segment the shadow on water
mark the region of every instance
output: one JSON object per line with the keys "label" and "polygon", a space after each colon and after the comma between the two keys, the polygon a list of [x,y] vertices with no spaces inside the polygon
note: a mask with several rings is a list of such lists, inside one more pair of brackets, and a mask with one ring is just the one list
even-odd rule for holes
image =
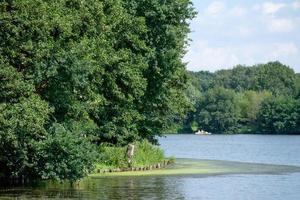
{"label": "shadow on water", "polygon": [[66,199],[130,199],[184,199],[180,192],[180,183],[176,178],[156,177],[103,177],[101,178],[86,178],[79,183],[72,186],[68,183],[42,182],[33,186],[8,187],[0,188],[0,199]]}

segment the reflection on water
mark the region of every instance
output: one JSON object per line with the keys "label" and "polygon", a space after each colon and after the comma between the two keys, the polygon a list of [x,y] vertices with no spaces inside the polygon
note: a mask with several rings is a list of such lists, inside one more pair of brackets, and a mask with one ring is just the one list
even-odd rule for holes
{"label": "reflection on water", "polygon": [[49,183],[42,183],[34,187],[4,188],[0,190],[0,199],[4,197],[11,199],[18,197],[18,199],[45,199],[49,198],[53,199],[113,199],[185,199],[180,189],[183,187],[178,178],[173,177],[106,177],[104,178],[86,178],[78,184],[73,186],[69,184]]}
{"label": "reflection on water", "polygon": [[113,200],[126,199],[131,200],[155,199],[159,200],[170,199],[191,200],[206,199],[217,200],[247,199],[251,200],[255,199],[268,200],[280,199],[295,200],[299,200],[300,177],[300,173],[292,175],[291,174],[273,175],[249,175],[213,176],[204,177],[182,176],[177,177],[173,176],[155,177],[112,177],[92,179],[86,179],[78,185],[72,187],[68,184],[56,184],[52,183],[42,184],[36,187],[3,189],[0,193],[0,199],[90,199]]}

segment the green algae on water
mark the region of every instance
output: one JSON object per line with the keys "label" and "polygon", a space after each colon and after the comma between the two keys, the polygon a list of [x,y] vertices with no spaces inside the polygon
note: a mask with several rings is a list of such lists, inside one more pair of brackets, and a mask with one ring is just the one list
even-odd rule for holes
{"label": "green algae on water", "polygon": [[289,173],[300,172],[300,167],[295,166],[281,165],[262,164],[254,163],[249,163],[229,161],[209,160],[187,159],[176,159],[175,163],[170,165],[163,169],[159,169],[144,171],[133,171],[119,172],[100,174],[90,174],[89,176],[93,178],[99,177],[112,176],[165,176],[188,175],[198,175],[202,176],[213,175],[239,174],[274,174]]}

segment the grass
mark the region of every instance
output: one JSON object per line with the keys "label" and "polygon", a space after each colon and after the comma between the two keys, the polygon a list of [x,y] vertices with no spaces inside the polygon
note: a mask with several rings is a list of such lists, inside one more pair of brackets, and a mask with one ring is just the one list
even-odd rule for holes
{"label": "grass", "polygon": [[164,152],[157,146],[155,146],[144,140],[144,141],[137,143],[136,144],[136,153],[133,158],[133,163],[132,163],[134,167],[138,167],[145,166],[162,162],[165,160]]}
{"label": "grass", "polygon": [[[131,167],[142,167],[151,165],[162,162],[166,159],[164,155],[164,152],[157,146],[151,144],[147,141],[145,140],[143,141],[134,143],[135,147],[135,149]],[[127,147],[102,146],[100,148],[100,157],[97,163],[96,164],[96,169],[95,171],[107,169],[127,168],[130,166],[126,157],[126,153]]]}

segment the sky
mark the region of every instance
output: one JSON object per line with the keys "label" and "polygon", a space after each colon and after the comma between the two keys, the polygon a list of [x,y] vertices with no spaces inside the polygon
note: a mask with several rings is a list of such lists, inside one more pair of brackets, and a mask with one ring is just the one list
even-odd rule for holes
{"label": "sky", "polygon": [[229,69],[238,64],[247,65],[247,66],[272,61],[279,61],[292,68],[299,73],[300,71],[300,0],[278,0],[274,1],[254,0],[221,0],[217,1],[205,0],[193,0],[194,7],[198,13],[196,18],[191,21],[190,45],[187,48],[187,53],[183,59],[187,64],[187,69],[193,71],[198,71],[205,70],[213,72],[220,69]]}

